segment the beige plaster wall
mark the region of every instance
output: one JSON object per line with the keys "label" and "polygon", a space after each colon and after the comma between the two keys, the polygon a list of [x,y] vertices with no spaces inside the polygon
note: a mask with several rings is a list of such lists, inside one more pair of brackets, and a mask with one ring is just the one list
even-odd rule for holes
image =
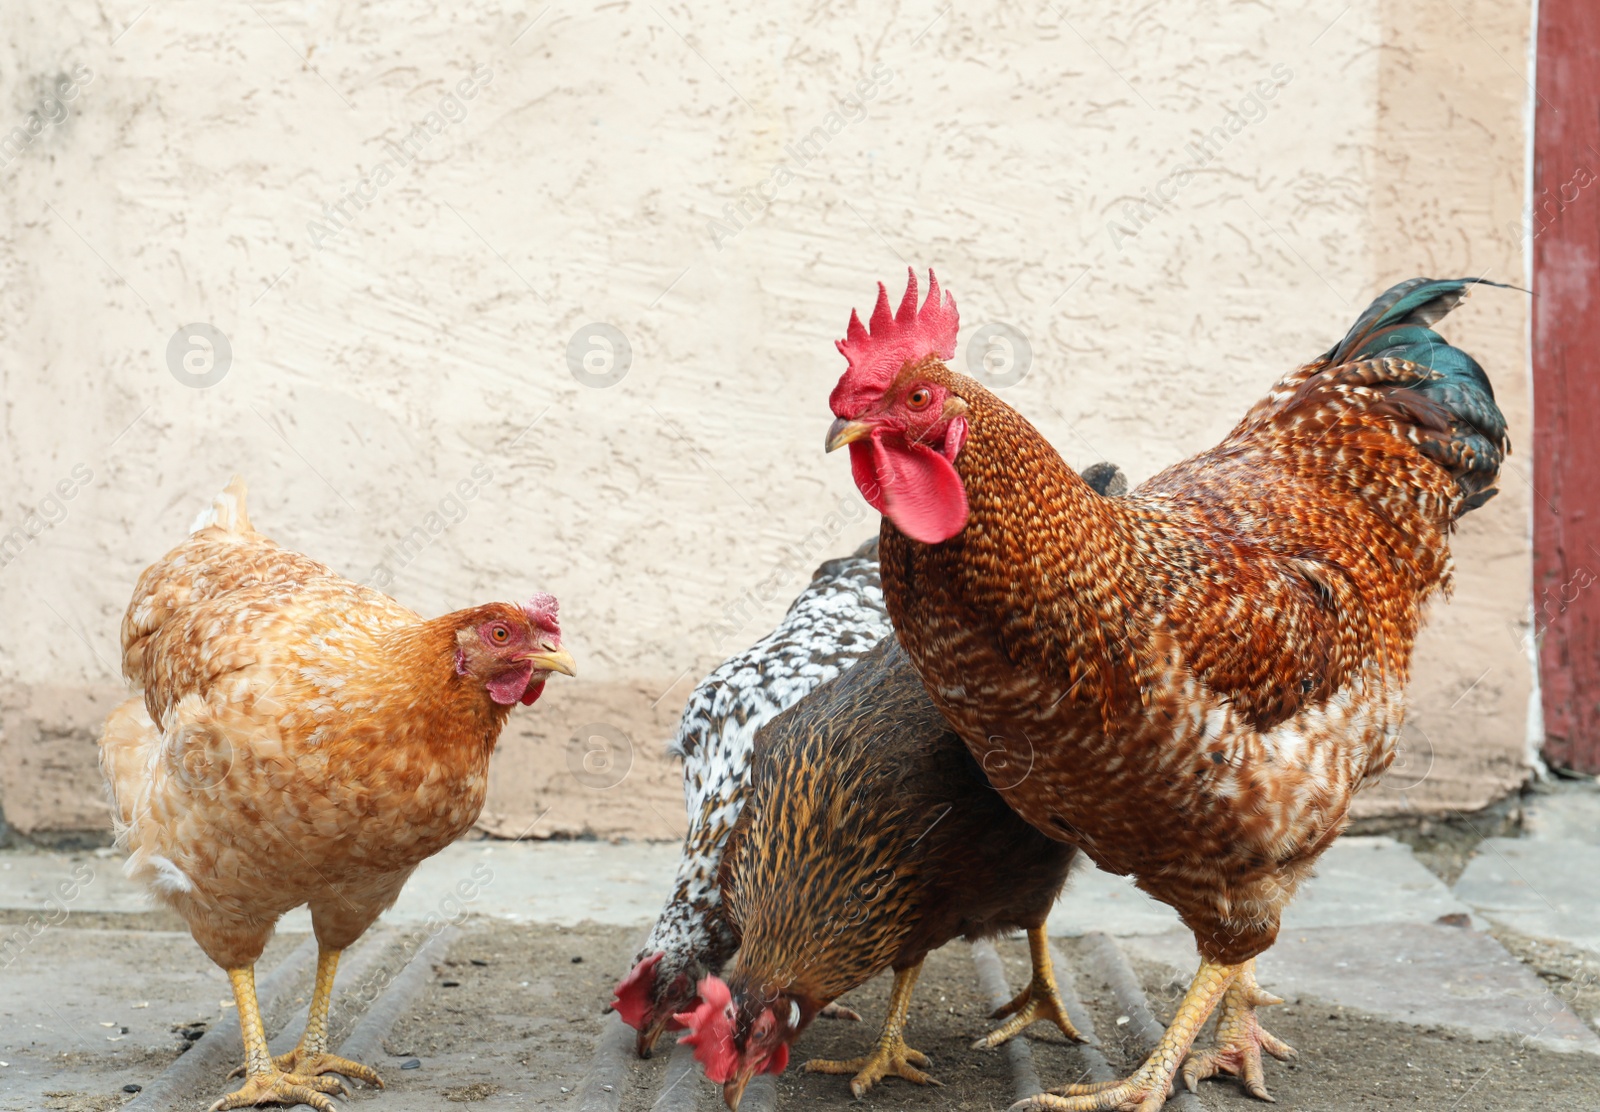
{"label": "beige plaster wall", "polygon": [[[838,460],[819,451],[844,320],[910,264],[936,266],[968,323],[1005,322],[1028,338],[1033,363],[1008,394],[1077,465],[1112,458],[1136,480],[1217,439],[1280,371],[1328,347],[1377,289],[1416,272],[1522,277],[1527,5],[1435,0],[1297,4],[768,4],[440,5],[429,2],[106,5],[14,0],[0,14],[0,527],[39,533],[0,557],[0,804],[19,829],[93,826],[102,821],[92,747],[97,720],[118,693],[117,625],[133,581],[235,470],[247,476],[262,529],[429,614],[542,588],[556,592],[583,675],[516,716],[497,756],[486,829],[670,837],[683,829],[676,774],[659,752],[695,679],[771,626],[819,558],[851,547],[875,527]],[[1501,498],[1462,526],[1455,600],[1437,609],[1417,662],[1410,769],[1362,800],[1366,810],[1480,807],[1522,776],[1528,694],[1528,394],[1522,294],[1478,295],[1448,326],[1493,374],[1519,446]],[[610,323],[632,348],[627,375],[607,389],[580,384],[568,368],[572,337],[589,322]],[[226,376],[199,390],[168,369],[169,340],[194,322],[219,328],[232,350]]]}

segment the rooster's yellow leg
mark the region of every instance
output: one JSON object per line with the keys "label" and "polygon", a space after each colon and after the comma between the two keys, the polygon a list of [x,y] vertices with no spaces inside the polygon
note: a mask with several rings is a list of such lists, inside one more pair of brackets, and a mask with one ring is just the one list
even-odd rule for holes
{"label": "rooster's yellow leg", "polygon": [[845,1061],[814,1059],[806,1062],[806,1071],[833,1074],[854,1074],[850,1084],[853,1095],[860,1098],[885,1076],[893,1075],[917,1084],[941,1086],[943,1084],[915,1067],[930,1065],[924,1054],[907,1046],[904,1040],[904,1030],[911,997],[921,968],[919,964],[896,973],[889,1003],[889,1012],[873,1053],[864,1057]]}
{"label": "rooster's yellow leg", "polygon": [[1083,1038],[1072,1023],[1060,998],[1053,971],[1046,928],[1041,925],[1028,931],[1032,970],[1032,981],[1010,1002],[992,1013],[992,1019],[1010,1019],[973,1044],[973,1049],[989,1049],[1003,1044],[1039,1020],[1047,1019],[1055,1023],[1071,1041],[1082,1042]]}
{"label": "rooster's yellow leg", "polygon": [[1154,1051],[1136,1073],[1123,1081],[1070,1085],[1014,1104],[1010,1112],[1124,1112],[1159,1112],[1171,1092],[1174,1079],[1200,1029],[1244,965],[1222,965],[1203,960],[1175,1016]]}
{"label": "rooster's yellow leg", "polygon": [[1282,999],[1260,989],[1254,975],[1254,958],[1246,964],[1223,998],[1218,1012],[1217,1047],[1191,1055],[1183,1069],[1185,1084],[1193,1091],[1200,1080],[1224,1073],[1239,1077],[1250,1094],[1262,1100],[1273,1101],[1265,1086],[1261,1050],[1280,1060],[1290,1060],[1296,1053],[1292,1047],[1271,1035],[1260,1024],[1255,1011],[1256,1007],[1282,1004]]}
{"label": "rooster's yellow leg", "polygon": [[332,992],[341,950],[319,949],[316,980],[306,1027],[295,1049],[273,1059],[275,1066],[284,1073],[304,1077],[336,1073],[382,1088],[383,1084],[376,1072],[365,1065],[327,1053]]}
{"label": "rooster's yellow leg", "polygon": [[305,1077],[283,1073],[271,1058],[257,1002],[253,968],[228,969],[240,1021],[245,1053],[244,1070],[246,1081],[240,1089],[216,1101],[211,1107],[210,1112],[256,1106],[265,1103],[306,1104],[320,1112],[337,1112],[336,1106],[324,1093],[341,1091],[344,1085],[335,1078]]}

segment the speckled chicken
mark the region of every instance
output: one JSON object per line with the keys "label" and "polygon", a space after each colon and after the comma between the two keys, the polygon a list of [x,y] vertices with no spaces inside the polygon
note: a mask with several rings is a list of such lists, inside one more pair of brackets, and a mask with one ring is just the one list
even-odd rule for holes
{"label": "speckled chicken", "polygon": [[[692,692],[669,750],[683,760],[688,828],[673,891],[628,975],[618,984],[612,1006],[637,1031],[636,1048],[641,1057],[649,1057],[662,1032],[695,1002],[695,986],[704,975],[719,971],[738,946],[738,927],[724,913],[717,877],[725,843],[744,803],[754,736],[761,727],[824,683],[849,668],[891,631],[878,578],[878,540],[875,536],[849,556],[824,562],[773,632],[715,669]],[[1127,477],[1111,462],[1099,462],[1084,469],[1083,478],[1097,492],[1117,497],[1127,492]],[[831,1004],[824,1015],[856,1018],[850,1009]]]}
{"label": "speckled chicken", "polygon": [[[921,309],[914,275],[897,311],[882,288],[868,329],[854,314],[839,348],[849,366],[832,393],[828,449],[849,445],[854,479],[883,515],[880,551],[884,593],[898,636],[935,702],[1021,817],[1175,908],[1196,937],[1202,965],[1157,1050],[1131,1078],[1103,1086],[1069,1086],[1018,1105],[1032,1110],[1159,1109],[1181,1067],[1189,1085],[1220,1071],[1240,1075],[1250,1093],[1266,1098],[1261,1055],[1292,1053],[1258,1024],[1254,957],[1273,944],[1285,904],[1347,822],[1352,796],[1390,766],[1400,731],[1410,656],[1426,600],[1449,586],[1449,536],[1458,518],[1490,498],[1508,438],[1486,374],[1432,329],[1475,281],[1412,279],[1382,293],[1331,351],[1283,377],[1218,446],[1161,472],[1123,499],[1097,498],[1021,415],[974,380],[949,370],[959,323],[954,301],[933,283]],[[1216,1047],[1188,1057],[1197,1032],[1220,1005]]]}
{"label": "speckled chicken", "polygon": [[[561,644],[555,598],[540,593],[524,604],[492,603],[426,621],[392,600],[256,533],[246,514],[244,484],[236,478],[196,523],[190,537],[141,574],[122,625],[123,673],[139,692],[109,715],[99,753],[128,873],[184,918],[199,946],[230,975],[245,1047],[244,1086],[213,1104],[214,1111],[269,1103],[306,1104],[325,1112],[335,1107],[325,1094],[342,1089],[334,1073],[382,1085],[373,1069],[327,1053],[329,1004],[338,958],[396,898],[414,868],[471,828],[484,803],[490,756],[512,706],[536,701],[552,671],[573,675],[573,661]],[[320,954],[307,1027],[295,1051],[271,1058],[255,997],[253,967],[283,913],[308,904]]]}
{"label": "speckled chicken", "polygon": [[905,653],[891,636],[855,666],[773,720],[757,735],[748,801],[730,837],[721,877],[725,902],[741,930],[741,943],[726,981],[710,975],[700,982],[698,1005],[678,1019],[691,1027],[686,1037],[711,1080],[723,1085],[726,1105],[734,1110],[753,1075],[784,1070],[791,1045],[828,1003],[891,967],[896,975],[888,1014],[874,1051],[853,1061],[809,1061],[811,1071],[847,1074],[858,1098],[886,1075],[929,1084],[927,1057],[905,1045],[904,1030],[913,987],[926,954],[956,937],[981,938],[1017,928],[1029,931],[1035,971],[1030,986],[997,1014],[1011,1019],[979,1044],[994,1046],[1042,1018],[1054,1021],[1070,1038],[1078,1038],[1056,992],[1044,931],[1045,920],[1064,883],[1076,850],[1036,831],[1010,810],[932,703]]}
{"label": "speckled chicken", "polygon": [[850,555],[823,563],[775,630],[713,671],[692,692],[669,750],[683,759],[685,800],[689,824],[673,891],[640,952],[635,967],[618,986],[613,1005],[623,1020],[638,1029],[637,1052],[647,1058],[675,1013],[686,1011],[695,1001],[695,986],[706,973],[718,971],[738,946],[738,931],[723,913],[718,877],[724,846],[744,804],[754,737],[762,726],[823,683],[843,673],[885,637],[890,630],[878,578],[876,537]]}

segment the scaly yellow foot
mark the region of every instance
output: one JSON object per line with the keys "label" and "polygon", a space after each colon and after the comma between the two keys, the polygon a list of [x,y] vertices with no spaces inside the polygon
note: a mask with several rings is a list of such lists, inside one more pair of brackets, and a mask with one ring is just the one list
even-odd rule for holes
{"label": "scaly yellow foot", "polygon": [[334,1077],[308,1077],[283,1073],[276,1068],[270,1056],[258,1006],[252,968],[228,969],[240,1020],[245,1053],[246,1082],[240,1089],[219,1099],[210,1107],[210,1112],[256,1106],[264,1103],[305,1104],[320,1112],[338,1112],[325,1093],[344,1091],[344,1084]]}
{"label": "scaly yellow foot", "polygon": [[860,1098],[886,1076],[895,1076],[916,1084],[942,1086],[940,1082],[916,1067],[930,1065],[926,1055],[907,1046],[904,1040],[904,1028],[912,992],[921,968],[920,964],[896,973],[885,1024],[873,1053],[864,1057],[848,1060],[812,1059],[805,1064],[805,1071],[832,1074],[853,1074],[850,1085],[853,1096]]}
{"label": "scaly yellow foot", "polygon": [[363,1082],[378,1088],[384,1088],[383,1083],[376,1071],[363,1064],[328,1053],[310,1052],[298,1046],[295,1050],[274,1059],[275,1065],[285,1073],[306,1077],[317,1077],[328,1074],[337,1074]]}
{"label": "scaly yellow foot", "polygon": [[[282,1073],[304,1078],[318,1077],[327,1074],[339,1074],[381,1088],[385,1087],[379,1076],[371,1067],[327,1053],[328,1027],[332,991],[340,955],[340,950],[319,950],[317,974],[306,1027],[296,1049],[272,1059],[273,1065]],[[238,1076],[246,1071],[246,1065],[233,1070],[229,1077]],[[349,1092],[341,1083],[339,1090]]]}
{"label": "scaly yellow foot", "polygon": [[1173,1081],[1197,1034],[1244,965],[1219,965],[1204,959],[1176,1015],[1153,1052],[1137,1072],[1123,1081],[1069,1085],[1014,1104],[1011,1112],[1160,1112],[1173,1088]]}
{"label": "scaly yellow foot", "polygon": [[324,1094],[341,1091],[344,1087],[336,1078],[306,1077],[280,1073],[251,1075],[240,1089],[220,1099],[210,1106],[210,1112],[276,1103],[290,1106],[306,1104],[320,1112],[338,1112],[336,1105]]}
{"label": "scaly yellow foot", "polygon": [[992,1013],[991,1019],[1010,1019],[973,1044],[972,1049],[989,1049],[1003,1044],[1039,1020],[1047,1019],[1056,1024],[1069,1040],[1076,1042],[1084,1041],[1068,1016],[1055,982],[1046,931],[1042,925],[1028,932],[1033,971],[1031,983],[1010,1002]]}
{"label": "scaly yellow foot", "polygon": [[1186,1087],[1195,1091],[1200,1080],[1224,1073],[1240,1078],[1251,1095],[1269,1102],[1274,1101],[1265,1086],[1262,1059],[1263,1050],[1282,1062],[1295,1057],[1295,1049],[1274,1037],[1261,1026],[1255,1011],[1256,1007],[1282,1004],[1281,999],[1260,989],[1255,979],[1253,958],[1244,968],[1224,996],[1218,1011],[1217,1047],[1193,1054],[1182,1068]]}

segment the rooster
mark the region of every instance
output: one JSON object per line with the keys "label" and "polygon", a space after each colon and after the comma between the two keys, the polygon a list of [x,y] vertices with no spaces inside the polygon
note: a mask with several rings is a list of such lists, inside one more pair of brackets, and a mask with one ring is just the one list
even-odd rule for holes
{"label": "rooster", "polygon": [[[696,1002],[696,985],[705,974],[719,972],[738,945],[738,927],[723,913],[718,876],[725,844],[744,804],[753,742],[757,731],[771,719],[847,669],[891,631],[878,575],[878,540],[875,536],[849,556],[824,562],[774,631],[711,672],[690,695],[669,751],[683,760],[686,806],[689,823],[673,891],[627,975],[616,988],[611,1007],[637,1031],[636,1051],[647,1059],[663,1031]],[[1082,478],[1099,493],[1118,497],[1128,490],[1127,476],[1114,464],[1101,461],[1084,469]],[[840,1004],[830,1004],[823,1016],[856,1019],[856,1013]]]}
{"label": "rooster", "polygon": [[1078,1040],[1053,981],[1044,924],[1077,851],[1034,830],[1010,810],[934,706],[896,638],[889,637],[844,674],[775,719],[757,735],[748,803],[731,835],[722,873],[725,902],[741,929],[741,942],[727,981],[709,975],[698,984],[699,1003],[677,1019],[691,1029],[684,1039],[734,1110],[755,1074],[783,1072],[791,1045],[829,1002],[891,967],[895,975],[888,1015],[873,1053],[850,1061],[812,1060],[809,1071],[853,1075],[850,1088],[858,1098],[886,1075],[929,1085],[928,1058],[905,1043],[904,1030],[911,996],[924,956],[956,937],[978,939],[1014,929],[1028,930],[1035,971],[1028,987],[995,1015],[1011,1018],[978,1044],[995,1046],[1042,1018]]}
{"label": "rooster", "polygon": [[[853,313],[839,349],[849,365],[831,395],[827,450],[849,445],[854,480],[881,513],[881,579],[894,628],[933,699],[1019,815],[1175,908],[1196,937],[1201,966],[1157,1049],[1132,1077],[1104,1085],[1073,1085],[1020,1103],[1019,1110],[1159,1109],[1181,1070],[1189,1087],[1219,1071],[1239,1076],[1250,1093],[1267,1100],[1261,1056],[1294,1053],[1261,1027],[1255,1008],[1277,1001],[1257,986],[1253,959],[1275,941],[1283,908],[1346,823],[1353,794],[1390,766],[1400,731],[1410,654],[1427,599],[1450,586],[1449,535],[1460,516],[1489,500],[1509,439],[1486,374],[1432,329],[1476,280],[1409,280],[1382,293],[1331,351],[1282,378],[1217,447],[1164,470],[1123,499],[1097,498],[1020,413],[946,364],[956,349],[958,310],[933,279],[920,310],[915,274],[897,311],[881,285],[869,329]],[[1216,1009],[1217,1046],[1189,1056],[1197,1033]]]}
{"label": "rooster", "polygon": [[[343,1090],[333,1072],[382,1086],[373,1069],[327,1053],[329,1004],[338,958],[395,899],[414,868],[471,828],[484,803],[490,756],[512,706],[537,701],[551,672],[574,674],[573,660],[562,646],[555,598],[537,593],[527,604],[488,604],[427,621],[375,590],[347,581],[317,562],[279,546],[251,528],[243,482],[236,477],[181,544],[141,574],[122,624],[123,673],[139,692],[110,714],[99,749],[120,845],[130,853],[124,869],[182,916],[203,951],[229,974],[246,1050],[243,1087],[212,1104],[215,1111],[280,1101],[335,1112],[327,1093]],[[308,904],[320,953],[305,1034],[291,1053],[271,1058],[256,1000],[253,967],[281,915]]]}

